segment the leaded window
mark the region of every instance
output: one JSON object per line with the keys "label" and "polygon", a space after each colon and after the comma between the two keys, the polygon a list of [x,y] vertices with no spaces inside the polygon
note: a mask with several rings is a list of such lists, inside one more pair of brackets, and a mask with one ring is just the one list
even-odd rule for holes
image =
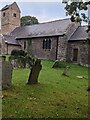
{"label": "leaded window", "polygon": [[50,51],[51,47],[51,39],[50,38],[47,38],[43,39],[43,49],[49,49]]}

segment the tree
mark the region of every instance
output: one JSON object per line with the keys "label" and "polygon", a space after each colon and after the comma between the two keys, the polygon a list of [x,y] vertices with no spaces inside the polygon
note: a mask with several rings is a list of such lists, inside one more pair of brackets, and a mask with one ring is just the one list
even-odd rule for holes
{"label": "tree", "polygon": [[87,32],[90,31],[90,21],[87,15],[86,14],[81,12],[82,10],[87,11],[88,9],[88,5],[90,5],[90,1],[86,2],[83,2],[83,0],[75,0],[75,3],[74,1],[73,3],[74,0],[64,0],[61,2],[66,4],[65,9],[66,11],[66,15],[70,15],[71,17],[71,21],[73,22],[77,21],[75,22],[79,22],[83,21],[88,23],[88,28]]}
{"label": "tree", "polygon": [[25,26],[34,24],[38,24],[39,23],[37,18],[33,16],[34,17],[30,16],[24,16],[22,17],[21,18],[21,26]]}

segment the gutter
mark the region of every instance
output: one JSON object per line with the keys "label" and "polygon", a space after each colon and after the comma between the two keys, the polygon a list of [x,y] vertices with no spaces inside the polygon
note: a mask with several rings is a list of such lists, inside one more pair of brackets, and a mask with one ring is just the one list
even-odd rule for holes
{"label": "gutter", "polygon": [[34,36],[28,37],[30,36],[22,37],[18,37],[14,38],[17,40],[22,39],[30,39],[34,38],[32,39],[37,38],[50,37],[56,37],[61,36],[61,37],[65,35],[65,33],[64,33],[60,35],[50,35],[46,36],[48,35],[42,36]]}

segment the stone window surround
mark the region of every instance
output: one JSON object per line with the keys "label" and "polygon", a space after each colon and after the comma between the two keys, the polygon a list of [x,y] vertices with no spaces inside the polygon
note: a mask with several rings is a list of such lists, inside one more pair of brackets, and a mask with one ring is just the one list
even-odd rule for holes
{"label": "stone window surround", "polygon": [[43,41],[43,50],[48,51],[46,50],[50,51],[51,49],[51,40],[52,42],[51,38],[44,38]]}

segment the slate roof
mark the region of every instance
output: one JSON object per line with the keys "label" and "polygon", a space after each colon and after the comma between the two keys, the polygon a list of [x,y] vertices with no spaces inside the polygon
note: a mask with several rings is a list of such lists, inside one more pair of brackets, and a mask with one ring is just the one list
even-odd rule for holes
{"label": "slate roof", "polygon": [[39,37],[50,36],[54,36],[61,35],[65,34],[68,28],[68,26],[69,28],[71,23],[70,19],[61,19],[63,20],[59,20],[43,23],[37,24],[28,26],[20,27],[16,28],[15,30],[11,32],[11,35],[13,35],[18,38],[30,38]]}
{"label": "slate roof", "polygon": [[3,11],[9,8],[10,6],[11,5],[7,5],[5,6],[0,10]]}
{"label": "slate roof", "polygon": [[70,38],[69,41],[82,40],[84,40],[88,38],[88,33],[86,32],[87,28],[87,26],[79,26],[74,33]]}
{"label": "slate roof", "polygon": [[[10,34],[11,35],[4,35],[4,37],[8,43],[9,44],[19,45],[17,40],[15,39],[28,38],[42,37],[51,36],[58,36],[63,35],[67,32],[69,27],[70,27],[71,23],[70,19],[62,19],[64,20],[59,20],[43,23],[37,24],[28,26],[20,27],[15,28]],[[84,40],[88,38],[88,35],[86,31],[87,30],[87,26],[79,26],[70,38],[69,41],[73,41],[78,40],[76,41],[83,40]]]}
{"label": "slate roof", "polygon": [[19,45],[17,39],[16,41],[14,36],[7,35],[3,35],[4,38],[3,38],[5,42],[9,43],[7,44]]}
{"label": "slate roof", "polygon": [[3,11],[7,9],[10,9],[8,8],[14,4],[16,4],[16,5],[18,8],[20,12],[20,10],[18,6],[16,2],[11,3],[13,4],[6,5],[0,10]]}

